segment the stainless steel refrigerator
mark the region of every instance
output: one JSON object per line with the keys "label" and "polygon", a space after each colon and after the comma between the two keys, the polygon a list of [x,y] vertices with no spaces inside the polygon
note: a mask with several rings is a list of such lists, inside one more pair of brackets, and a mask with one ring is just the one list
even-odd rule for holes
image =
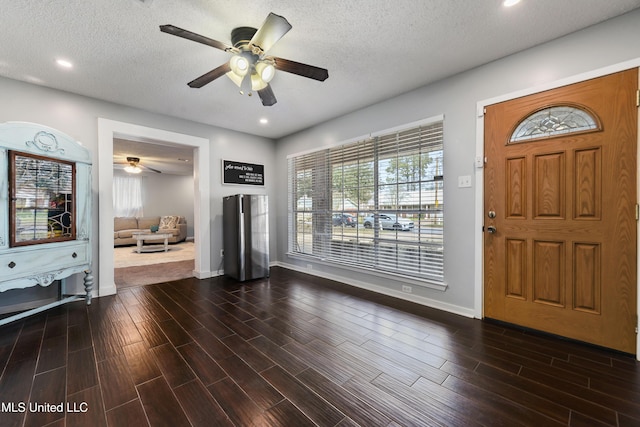
{"label": "stainless steel refrigerator", "polygon": [[223,198],[223,226],[224,274],[240,281],[269,277],[269,245],[268,200],[266,195],[256,195],[240,194]]}

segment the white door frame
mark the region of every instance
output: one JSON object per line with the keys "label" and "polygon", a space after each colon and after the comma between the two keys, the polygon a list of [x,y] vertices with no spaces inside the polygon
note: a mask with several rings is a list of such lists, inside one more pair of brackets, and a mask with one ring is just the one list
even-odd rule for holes
{"label": "white door frame", "polygon": [[98,118],[98,163],[99,205],[97,210],[99,214],[99,265],[98,296],[111,295],[117,293],[114,280],[113,219],[113,138],[130,138],[160,142],[166,142],[172,145],[188,146],[194,148],[194,211],[195,259],[194,276],[201,279],[213,276],[211,269],[211,250],[210,203],[210,171],[208,165],[210,157],[210,143],[208,139],[122,122]]}
{"label": "white door frame", "polygon": [[[486,106],[560,87],[617,72],[640,67],[640,57],[632,60],[572,76],[567,78],[499,96],[477,102],[476,117],[476,135],[475,180],[476,184],[475,193],[475,239],[474,262],[475,267],[474,276],[474,317],[480,319],[484,317],[483,308],[484,297],[483,290],[483,268],[484,264],[483,253],[483,242],[484,236],[482,230],[484,222],[484,149],[484,110]],[[636,200],[640,200],[640,109],[638,115],[638,165],[636,189],[637,193]],[[636,286],[637,302],[637,314],[640,319],[640,270]],[[640,361],[640,341],[636,333],[636,358]],[[638,258],[636,262],[637,267],[640,266],[640,250],[637,250]],[[640,243],[640,227],[639,225],[637,239]]]}

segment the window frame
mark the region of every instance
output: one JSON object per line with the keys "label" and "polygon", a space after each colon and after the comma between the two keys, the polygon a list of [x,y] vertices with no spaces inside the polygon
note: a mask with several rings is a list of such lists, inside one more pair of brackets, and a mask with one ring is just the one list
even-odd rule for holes
{"label": "window frame", "polygon": [[[444,116],[440,115],[320,148],[288,155],[288,218],[287,255],[356,271],[366,271],[375,275],[397,279],[440,290],[447,289],[444,277]],[[387,182],[388,174],[381,166],[380,157],[383,153],[375,141],[391,140],[395,137],[399,155],[394,158],[423,156],[428,160],[418,166],[420,178]],[[387,214],[417,218],[418,230],[414,230],[397,220],[393,230],[379,230],[378,224],[373,229],[373,237],[363,236],[363,218],[368,215],[383,215]],[[351,167],[358,171],[357,183],[350,194],[357,199],[347,207],[347,197],[342,193],[337,206],[333,198],[337,188],[333,185],[335,167],[342,168],[337,176],[344,181],[344,169]],[[363,175],[360,164],[373,163],[373,192],[371,209],[364,207],[360,192],[368,183],[360,183]],[[404,185],[408,189],[410,185],[417,186],[417,205],[407,211],[400,208],[398,195]],[[421,235],[423,225],[427,223],[427,213],[436,217],[428,219],[440,227],[440,235],[435,242],[428,243]],[[337,226],[331,222],[334,215],[354,212],[358,222],[357,227]],[[370,262],[361,262],[362,246],[370,240],[372,248],[368,254],[376,258]],[[422,267],[418,270],[411,271],[416,261],[409,262],[409,256],[418,257],[419,263],[426,264],[423,260],[436,263],[435,267]],[[415,144],[410,140],[397,139],[404,132],[416,132],[419,136]],[[424,171],[435,158],[437,173],[433,173],[430,180]],[[435,196],[435,208],[426,201],[427,186],[433,186],[431,191]],[[421,139],[423,135],[429,135],[431,127],[439,137],[432,142]],[[311,194],[325,194],[316,200],[306,194],[301,194],[299,189],[308,187]],[[381,205],[383,197],[391,198],[396,207]],[[357,262],[351,263],[348,259],[349,248],[356,254]],[[389,249],[381,250],[383,245],[395,247],[395,255],[389,255]],[[391,256],[397,259],[395,266],[387,263]],[[347,160],[337,160],[331,155],[344,156]],[[372,151],[367,151],[370,147],[364,146],[372,141],[374,145]],[[382,186],[390,189],[382,198]],[[373,158],[361,155],[359,150],[373,156]],[[385,147],[393,151],[393,142]],[[387,155],[385,166],[393,156]],[[417,234],[413,241],[408,233]],[[387,254],[378,258],[381,251]]]}

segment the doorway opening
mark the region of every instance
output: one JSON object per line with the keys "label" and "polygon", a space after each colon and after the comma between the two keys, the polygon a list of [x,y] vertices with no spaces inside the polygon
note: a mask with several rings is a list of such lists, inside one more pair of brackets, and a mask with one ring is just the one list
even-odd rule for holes
{"label": "doorway opening", "polygon": [[194,192],[194,224],[195,248],[194,277],[201,279],[211,277],[210,235],[209,172],[207,165],[209,158],[209,140],[204,138],[99,118],[98,123],[99,172],[99,194],[98,198],[99,220],[99,264],[97,292],[99,296],[115,294],[113,236],[114,227],[113,222],[113,138],[133,139],[143,142],[157,141],[169,145],[192,147],[194,155],[193,170]]}

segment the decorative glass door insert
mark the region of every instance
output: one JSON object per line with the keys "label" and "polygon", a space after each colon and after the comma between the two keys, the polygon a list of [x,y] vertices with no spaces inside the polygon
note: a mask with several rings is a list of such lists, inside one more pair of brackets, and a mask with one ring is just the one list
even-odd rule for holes
{"label": "decorative glass door insert", "polygon": [[11,189],[10,242],[11,246],[18,246],[70,240],[76,240],[75,207],[75,163],[56,159],[17,152],[9,151]]}

